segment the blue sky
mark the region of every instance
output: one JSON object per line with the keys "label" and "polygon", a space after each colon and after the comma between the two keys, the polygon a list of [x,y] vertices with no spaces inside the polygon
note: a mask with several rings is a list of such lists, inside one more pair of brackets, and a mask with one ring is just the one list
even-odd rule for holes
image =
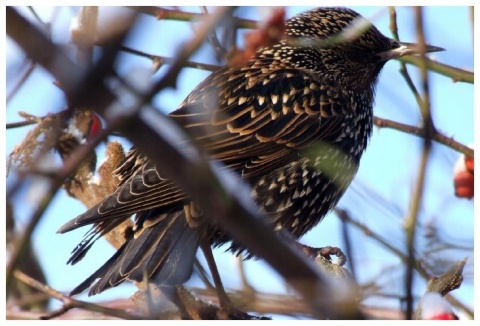
{"label": "blue sky", "polygon": [[[362,160],[358,176],[338,206],[351,212],[353,217],[384,237],[397,247],[404,250],[402,227],[403,218],[407,213],[417,175],[422,147],[422,139],[393,130],[376,128],[368,148]],[[89,275],[113,254],[113,249],[100,240],[82,262],[73,267],[65,265],[70,253],[87,229],[76,230],[66,235],[59,235],[55,233],[62,224],[84,210],[83,205],[60,192],[54,199],[41,221],[34,235],[34,246],[47,273],[49,285],[61,291],[67,292]],[[473,201],[457,199],[453,196],[452,179],[453,166],[459,154],[439,144],[434,144],[429,163],[425,195],[420,214],[420,223],[434,223],[446,238],[467,246],[473,246]],[[431,56],[443,63],[468,70],[473,70],[473,32],[467,7],[427,7],[425,11],[425,32],[428,43],[445,48],[445,52],[436,53]],[[473,85],[453,81],[446,77],[430,73],[431,107],[434,122],[438,130],[464,144],[470,144],[474,142]],[[354,240],[354,256],[349,258],[356,263],[361,283],[377,279],[394,293],[403,287],[401,264],[397,258],[357,230],[352,228],[351,233]],[[385,66],[379,81],[374,112],[377,116],[413,125],[420,125],[420,113],[414,98],[399,72],[399,62],[390,62]],[[53,78],[38,67],[15,97],[7,105],[6,122],[19,121],[18,110],[40,115],[61,110],[64,104],[62,94],[52,83]],[[150,17],[145,17],[129,45],[146,52],[171,57],[176,48],[192,36],[191,26],[181,22],[158,21]],[[177,90],[166,90],[154,99],[157,107],[166,111],[172,111],[209,72],[185,69],[181,72]],[[269,292],[285,292],[285,287],[282,280],[262,261],[249,261],[245,264],[248,279],[257,290]],[[316,228],[303,237],[302,242],[316,247],[328,245],[343,247],[340,225],[336,216],[330,215]],[[68,31],[71,17],[78,9],[68,7],[58,11],[52,35],[54,41],[62,44],[71,52]],[[216,253],[222,276],[227,288],[237,288],[241,286],[234,257],[220,249]],[[7,38],[6,56],[7,68],[6,94],[15,83],[19,68],[25,61],[14,44]],[[14,200],[14,208],[19,220],[26,222],[36,205],[29,195],[29,189],[38,189],[36,180],[27,184]],[[401,41],[415,42],[416,38],[414,21],[411,8],[397,7],[397,18]],[[351,7],[372,21],[385,35],[390,36],[388,12],[385,7]],[[468,306],[473,306],[473,252],[469,252],[468,276],[461,288],[452,293]],[[124,74],[132,74],[138,68],[150,68],[150,61],[127,55],[119,71]],[[6,131],[6,155],[23,139],[29,127]],[[129,297],[136,288],[132,286],[123,286],[108,291],[89,300],[104,300],[108,298]],[[197,61],[213,63],[210,49],[204,46],[192,59]],[[242,17],[256,19],[260,17],[256,8],[245,8],[238,12]],[[38,12],[44,21],[50,21],[53,11],[49,8],[41,8]],[[368,302],[374,304],[383,304],[395,307],[395,302],[376,298]],[[421,295],[426,283],[418,277],[416,284],[416,294]],[[410,65],[409,72],[419,88],[418,71]],[[289,17],[308,8],[303,6],[286,10]],[[361,196],[365,191],[382,196],[383,205],[371,195]],[[101,8],[101,21],[108,16],[108,9]],[[7,179],[7,189],[16,176],[12,173]],[[189,284],[196,285],[201,284],[193,277]],[[452,258],[458,260],[465,258],[460,255]],[[104,147],[100,146],[97,152],[102,153]],[[153,78],[159,78],[162,70]],[[127,150],[130,144],[123,142]]]}

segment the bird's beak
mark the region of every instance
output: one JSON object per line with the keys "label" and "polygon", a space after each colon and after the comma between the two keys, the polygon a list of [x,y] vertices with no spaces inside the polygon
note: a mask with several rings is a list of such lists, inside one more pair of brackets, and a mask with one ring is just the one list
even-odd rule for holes
{"label": "bird's beak", "polygon": [[[399,42],[392,40],[392,49],[377,54],[383,62],[392,59],[394,59],[409,55],[421,54],[421,49],[419,45],[415,43]],[[428,53],[442,51],[446,51],[443,48],[429,45],[425,45],[425,53]]]}

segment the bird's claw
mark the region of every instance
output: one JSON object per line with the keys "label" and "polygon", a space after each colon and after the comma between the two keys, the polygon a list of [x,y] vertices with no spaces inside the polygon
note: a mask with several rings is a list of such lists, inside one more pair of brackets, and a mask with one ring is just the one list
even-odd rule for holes
{"label": "bird's claw", "polygon": [[336,247],[327,246],[318,249],[317,254],[325,258],[330,261],[331,261],[331,255],[333,255],[337,257],[337,264],[340,266],[344,266],[347,261],[346,255],[344,254],[340,248]]}
{"label": "bird's claw", "polygon": [[315,259],[319,256],[323,257],[329,261],[331,261],[331,255],[337,256],[337,264],[342,267],[347,261],[346,255],[342,252],[341,248],[329,246],[317,248],[312,247],[298,243],[303,254],[309,258]]}

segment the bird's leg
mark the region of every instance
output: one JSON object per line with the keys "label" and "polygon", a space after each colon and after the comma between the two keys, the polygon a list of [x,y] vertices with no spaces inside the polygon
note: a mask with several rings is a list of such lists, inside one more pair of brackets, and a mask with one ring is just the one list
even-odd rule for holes
{"label": "bird's leg", "polygon": [[319,255],[324,256],[327,260],[331,261],[331,255],[336,256],[338,260],[337,263],[339,266],[343,266],[347,261],[346,255],[342,251],[339,247],[333,247],[329,246],[317,248],[312,247],[296,242],[298,247],[304,255],[311,258],[315,258]]}
{"label": "bird's leg", "polygon": [[229,314],[232,312],[236,312],[237,310],[227,295],[224,288],[214,259],[210,243],[207,241],[202,241],[201,248],[203,252],[210,270],[212,274],[213,281],[214,281],[218,296],[221,309]]}
{"label": "bird's leg", "polygon": [[198,309],[194,309],[189,305],[189,301],[185,299],[187,293],[189,292],[184,289],[182,285],[177,286],[164,286],[160,288],[164,296],[172,303],[178,308],[180,315],[182,319],[190,319],[197,320],[201,319],[199,316]]}
{"label": "bird's leg", "polygon": [[220,309],[217,313],[218,319],[238,319],[245,320],[260,319],[264,319],[262,316],[261,318],[254,316],[250,315],[244,312],[237,309],[227,295],[223,286],[212,252],[210,243],[207,241],[202,241],[201,248],[204,254],[206,259],[214,281],[217,293],[219,299]]}
{"label": "bird's leg", "polygon": [[210,244],[206,241],[202,241],[201,246],[212,274],[220,304],[220,309],[214,305],[205,303],[201,300],[199,300],[181,285],[178,286],[162,287],[163,294],[168,297],[170,301],[176,305],[180,312],[182,319],[192,319],[196,320],[213,319],[237,319],[246,320],[269,319],[267,318],[260,318],[246,313],[236,309],[234,305],[229,298],[226,293],[220,278],[216,264],[212,253]]}

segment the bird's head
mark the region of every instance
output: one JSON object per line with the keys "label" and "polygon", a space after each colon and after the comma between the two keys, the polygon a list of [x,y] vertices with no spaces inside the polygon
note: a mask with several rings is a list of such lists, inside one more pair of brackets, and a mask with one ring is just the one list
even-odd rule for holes
{"label": "bird's head", "polygon": [[[286,22],[286,38],[281,44],[280,49],[285,48],[279,53],[282,57],[287,58],[298,67],[309,69],[318,72],[322,76],[329,76],[332,82],[355,87],[356,91],[368,88],[373,88],[380,71],[388,60],[401,57],[406,55],[419,54],[421,51],[420,47],[412,43],[401,43],[385,36],[366,19],[356,12],[347,8],[322,7],[307,11],[294,16]],[[427,45],[424,49],[425,53],[439,51],[444,49]]]}

